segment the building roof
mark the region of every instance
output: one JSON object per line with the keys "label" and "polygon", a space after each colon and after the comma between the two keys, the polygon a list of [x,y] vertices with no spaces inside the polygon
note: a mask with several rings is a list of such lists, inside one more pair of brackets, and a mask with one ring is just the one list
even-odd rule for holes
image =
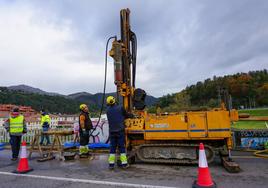
{"label": "building roof", "polygon": [[8,112],[6,112],[0,111],[0,118],[8,118],[10,113]]}
{"label": "building roof", "polygon": [[[9,112],[16,106],[18,105],[10,104],[0,104],[0,111],[7,111]],[[35,113],[36,111],[29,106],[18,106],[20,111],[23,112],[28,112]]]}

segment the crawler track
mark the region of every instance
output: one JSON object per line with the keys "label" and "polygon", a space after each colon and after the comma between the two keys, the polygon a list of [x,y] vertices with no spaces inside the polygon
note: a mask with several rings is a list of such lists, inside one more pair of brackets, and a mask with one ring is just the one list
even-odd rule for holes
{"label": "crawler track", "polygon": [[[159,163],[180,164],[198,164],[198,151],[199,145],[195,144],[144,144],[137,147],[136,154],[139,160],[143,162],[152,163]],[[213,161],[214,159],[215,154],[212,147],[211,146],[205,145],[205,147],[207,158],[208,163]]]}

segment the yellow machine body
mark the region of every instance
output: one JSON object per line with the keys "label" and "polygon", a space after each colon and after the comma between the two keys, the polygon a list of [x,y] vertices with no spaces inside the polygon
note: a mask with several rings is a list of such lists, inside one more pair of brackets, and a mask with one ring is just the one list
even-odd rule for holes
{"label": "yellow machine body", "polygon": [[181,140],[225,140],[229,142],[228,148],[231,149],[231,125],[230,121],[229,112],[225,110],[213,110],[209,111],[203,111],[191,112],[168,114],[157,115],[153,114],[145,114],[142,118],[132,119],[126,119],[126,131],[127,135],[137,134],[142,135],[145,141],[156,140],[163,141],[174,140],[172,141]]}

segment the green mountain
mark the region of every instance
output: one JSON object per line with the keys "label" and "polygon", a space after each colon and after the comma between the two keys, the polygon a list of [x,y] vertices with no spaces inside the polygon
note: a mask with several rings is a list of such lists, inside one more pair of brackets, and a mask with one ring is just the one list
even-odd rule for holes
{"label": "green mountain", "polygon": [[[43,108],[47,110],[52,113],[65,113],[70,114],[79,112],[79,105],[82,103],[88,104],[89,108],[93,115],[97,115],[101,107],[102,101],[102,93],[92,94],[84,92],[76,93],[68,95],[62,95],[55,93],[50,93],[39,89],[24,85],[17,85],[19,86],[4,87],[0,87],[0,104],[12,104],[30,106],[35,110],[39,111]],[[150,96],[148,96],[146,101],[149,107],[157,102],[157,98]],[[105,98],[110,95],[115,96],[115,93],[106,93]]]}
{"label": "green mountain", "polygon": [[[268,106],[268,73],[266,69],[258,71],[251,71],[247,73],[239,73],[232,75],[228,75],[221,77],[214,76],[212,79],[209,78],[201,82],[200,81],[193,85],[188,86],[183,90],[177,93],[169,94],[159,98],[159,99],[152,96],[146,96],[146,102],[148,108],[149,106],[149,112],[155,112],[158,106],[165,111],[178,111],[184,109],[206,107],[206,108],[219,106],[221,100],[224,96],[223,94],[230,93],[233,108],[239,108],[243,107],[246,108]],[[48,93],[37,88],[33,88],[29,86],[21,85],[19,86],[12,86],[12,88],[0,87],[0,103],[5,104],[13,104],[31,106],[38,111],[42,108],[48,109],[50,112],[61,113],[77,113],[79,105],[82,103],[88,104],[91,112],[95,114],[99,112],[102,102],[102,93],[91,94],[85,92],[75,93],[67,96],[54,93]],[[115,93],[107,93],[105,98],[109,95],[115,96]]]}
{"label": "green mountain", "polygon": [[49,92],[44,91],[38,88],[36,88],[29,86],[25,85],[21,84],[23,85],[18,85],[6,87],[10,90],[19,91],[25,93],[32,93],[44,95],[57,96],[59,95],[64,96],[62,95],[57,93]]}
{"label": "green mountain", "polygon": [[228,75],[221,77],[214,76],[212,79],[208,78],[202,82],[200,81],[193,85],[187,87],[183,90],[177,93],[169,94],[159,98],[159,100],[155,107],[150,109],[154,112],[158,106],[165,111],[178,111],[184,109],[206,107],[216,107],[220,105],[220,100],[224,98],[224,93],[228,93],[231,97],[230,100],[233,108],[244,108],[261,107],[268,106],[268,74],[266,69],[258,71],[251,71],[247,73],[239,73],[232,75]]}
{"label": "green mountain", "polygon": [[[75,93],[67,96],[70,98],[80,102],[85,103],[94,104],[94,107],[100,108],[102,103],[102,98],[103,94],[101,93],[92,94],[84,92],[80,92],[82,93]],[[152,96],[148,95],[147,97],[146,95],[145,102],[148,107],[149,107],[155,104],[158,100],[158,99]],[[112,96],[116,97],[116,93],[114,92],[112,93],[106,93],[105,96],[105,100],[108,96]],[[123,104],[122,103],[122,99],[121,97],[119,103]]]}
{"label": "green mountain", "polygon": [[70,114],[73,113],[77,113],[78,111],[79,102],[62,96],[56,96],[44,95],[35,93],[31,93],[23,91],[11,90],[6,87],[0,87],[0,104],[10,104],[21,105],[30,106],[34,109],[38,111],[39,111],[43,108],[48,110],[49,112],[54,113],[66,113]]}

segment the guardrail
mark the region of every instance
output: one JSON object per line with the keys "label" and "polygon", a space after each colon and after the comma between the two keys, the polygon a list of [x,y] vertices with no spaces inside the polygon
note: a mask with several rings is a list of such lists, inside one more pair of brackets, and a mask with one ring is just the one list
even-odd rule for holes
{"label": "guardrail", "polygon": [[241,130],[233,129],[233,137],[234,145],[236,148],[240,148],[240,147],[244,148],[257,149],[263,149],[266,142],[268,142],[268,129],[257,129],[253,130],[251,129]]}
{"label": "guardrail", "polygon": [[[263,147],[264,143],[268,142],[268,129],[252,130],[244,130],[232,129],[234,146],[236,148],[245,148],[260,149]],[[31,143],[32,140],[35,134],[39,133],[40,134],[41,133],[41,129],[29,129],[27,133],[23,135],[22,139],[26,141],[27,143]],[[0,126],[0,144],[1,142],[8,143],[9,141],[9,135],[4,128]],[[71,135],[67,136],[62,136],[61,139],[62,143],[66,142],[73,141],[74,137],[74,135]],[[52,128],[52,130],[73,130],[67,126],[62,126],[59,128]],[[92,140],[92,143],[99,142],[98,140]],[[54,138],[54,136],[50,136],[50,137],[51,142]]]}

